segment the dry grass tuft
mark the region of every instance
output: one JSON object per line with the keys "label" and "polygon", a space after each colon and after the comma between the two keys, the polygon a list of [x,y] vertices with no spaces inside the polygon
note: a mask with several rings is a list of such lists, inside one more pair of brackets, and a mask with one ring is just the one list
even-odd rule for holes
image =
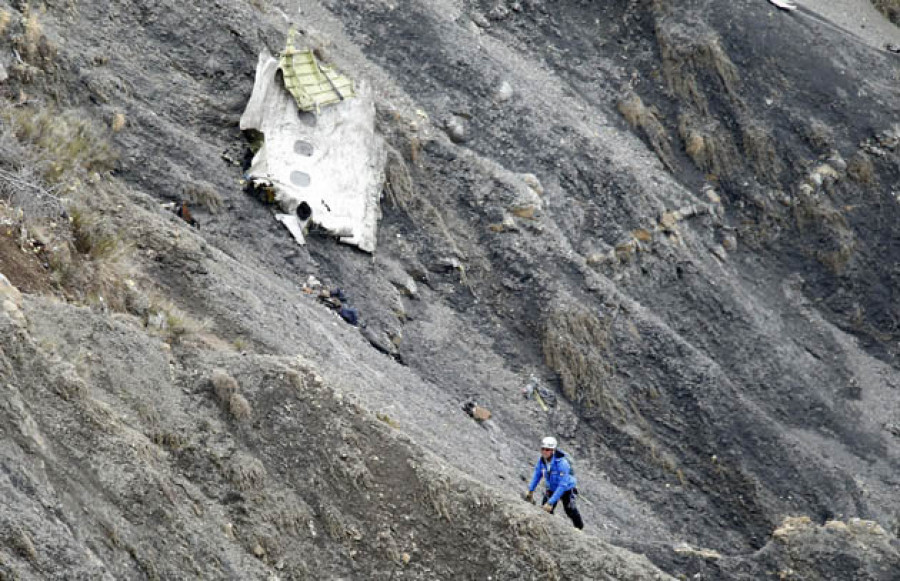
{"label": "dry grass tuft", "polygon": [[110,126],[113,133],[117,133],[123,130],[127,123],[126,116],[122,112],[118,112],[114,114]]}
{"label": "dry grass tuft", "polygon": [[591,311],[579,306],[561,306],[557,307],[546,316],[543,326],[542,346],[545,360],[548,366],[561,376],[563,394],[570,400],[589,408],[598,408],[608,411],[616,411],[621,418],[626,415],[625,409],[612,390],[611,382],[614,365],[610,362],[609,347],[611,319],[601,320]]}
{"label": "dry grass tuft", "polygon": [[96,126],[74,111],[61,112],[46,108],[37,109],[29,107],[14,108],[9,106],[2,113],[4,120],[9,123],[17,139],[21,142],[32,145],[43,154],[39,162],[44,172],[44,176],[51,184],[58,183],[81,171],[94,172],[104,172],[114,168],[118,155],[106,138],[106,130]]}
{"label": "dry grass tuft", "polygon": [[734,143],[731,134],[714,119],[708,118],[704,121],[695,115],[685,114],[679,117],[679,134],[685,144],[685,151],[697,167],[706,174],[710,174],[723,178],[733,175],[741,166],[740,156]]}
{"label": "dry grass tuft", "polygon": [[[18,72],[18,78],[24,82],[31,82],[34,77],[34,71],[27,71],[28,67],[32,66],[40,70],[46,71],[51,68],[55,61],[57,53],[57,48],[45,35],[39,17],[38,11],[31,9],[26,2],[23,11],[23,15],[21,33],[16,34],[11,37],[13,46],[26,66],[16,65],[23,69]],[[11,19],[10,14],[4,10],[2,21],[4,30],[8,27]]]}
{"label": "dry grass tuft", "polygon": [[887,17],[893,24],[900,26],[900,0],[871,0],[875,7]]}
{"label": "dry grass tuft", "polygon": [[217,369],[214,370],[210,380],[212,384],[214,393],[219,401],[223,403],[229,402],[232,395],[238,393],[239,389],[239,385],[235,378],[223,370]]}
{"label": "dry grass tuft", "polygon": [[172,451],[177,451],[182,449],[187,443],[187,439],[179,433],[166,431],[158,431],[152,433],[150,436],[150,440],[156,445]]}
{"label": "dry grass tuft", "polygon": [[20,530],[15,530],[11,536],[10,543],[17,553],[32,562],[36,562],[38,557],[37,551],[32,540],[30,535],[26,531],[19,529]]}
{"label": "dry grass tuft", "polygon": [[870,157],[862,151],[858,151],[847,161],[847,173],[850,178],[859,183],[865,185],[873,185],[876,181],[876,175],[874,163]]}
{"label": "dry grass tuft", "polygon": [[833,150],[835,146],[835,141],[833,129],[819,119],[813,118],[802,129],[803,137],[816,152],[823,153]]}
{"label": "dry grass tuft", "polygon": [[70,204],[68,212],[72,229],[74,247],[80,254],[88,255],[94,260],[111,259],[124,250],[125,245],[121,237],[110,222],[101,215],[91,211],[84,206],[77,204]]}
{"label": "dry grass tuft", "polygon": [[782,165],[778,157],[774,139],[771,131],[766,127],[756,122],[751,122],[742,123],[742,147],[745,159],[749,161],[754,170],[755,174],[760,180],[773,184],[779,183],[778,177],[782,169]]}
{"label": "dry grass tuft", "polygon": [[0,36],[6,33],[8,28],[11,21],[11,13],[7,10],[0,10]]}
{"label": "dry grass tuft", "polygon": [[230,397],[228,405],[229,411],[234,418],[239,421],[243,421],[249,419],[252,414],[252,408],[248,401],[239,393],[235,393]]}
{"label": "dry grass tuft", "polygon": [[814,253],[815,258],[834,273],[838,275],[842,273],[854,255],[858,243],[854,232],[849,226],[843,213],[834,207],[826,197],[817,197],[813,195],[801,193],[796,198],[796,202],[793,207],[794,215],[799,230],[815,236],[819,242]]}
{"label": "dry grass tuft", "polygon": [[198,204],[204,206],[210,213],[218,213],[222,206],[223,202],[221,197],[212,185],[206,182],[200,182],[199,181],[185,185],[183,189],[183,197],[193,204]]}
{"label": "dry grass tuft", "polygon": [[[447,225],[442,214],[426,197],[418,195],[408,166],[406,162],[397,150],[389,146],[385,171],[386,178],[385,182],[387,197],[391,205],[407,214],[415,224],[425,227],[432,227],[436,229],[439,236],[443,238],[452,255],[462,256],[451,231]],[[460,271],[462,282],[466,285],[465,270],[461,266]]]}
{"label": "dry grass tuft", "polygon": [[654,107],[647,107],[643,102],[640,96],[632,92],[618,101],[618,110],[633,128],[641,130],[655,152],[668,170],[673,171],[673,156],[670,143],[670,137],[660,120],[660,112]]}
{"label": "dry grass tuft", "polygon": [[388,199],[393,206],[407,212],[416,194],[414,184],[407,165],[402,156],[393,148],[389,146],[387,161],[385,171],[386,191]]}
{"label": "dry grass tuft", "polygon": [[88,391],[88,387],[84,380],[72,371],[71,373],[63,373],[59,375],[53,385],[53,391],[65,401],[82,401],[87,397]]}
{"label": "dry grass tuft", "polygon": [[259,490],[264,486],[266,478],[266,469],[260,460],[252,456],[238,452],[230,461],[226,470],[226,476],[231,483],[240,491]]}
{"label": "dry grass tuft", "polygon": [[711,74],[719,83],[724,92],[734,100],[739,100],[738,91],[739,78],[738,71],[722,47],[719,38],[715,33],[668,22],[663,18],[656,26],[656,36],[662,59],[662,71],[669,92],[688,102],[705,115],[709,113],[708,99],[698,84],[698,77]]}

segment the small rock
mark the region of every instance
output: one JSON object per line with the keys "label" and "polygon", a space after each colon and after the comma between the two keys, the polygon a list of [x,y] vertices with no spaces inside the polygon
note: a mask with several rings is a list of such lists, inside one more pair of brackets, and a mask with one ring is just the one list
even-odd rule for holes
{"label": "small rock", "polygon": [[262,547],[260,543],[258,543],[254,546],[253,550],[253,554],[258,558],[262,558],[265,554],[266,553],[264,548]]}
{"label": "small rock", "polygon": [[486,19],[484,15],[480,13],[473,13],[470,17],[471,21],[477,26],[482,29],[486,29],[490,27],[490,22]]}
{"label": "small rock", "polygon": [[503,81],[498,88],[495,93],[494,97],[495,101],[499,103],[503,103],[508,101],[514,96],[514,91],[512,85],[507,81]]}
{"label": "small rock", "polygon": [[453,257],[445,257],[437,260],[432,266],[432,270],[438,272],[449,272],[454,270],[458,270],[461,268],[461,264],[459,260]]}
{"label": "small rock", "polygon": [[410,562],[411,558],[411,557],[408,553],[404,552],[401,557],[404,565],[406,565]]}
{"label": "small rock", "polygon": [[454,143],[464,143],[468,138],[464,123],[458,117],[454,117],[446,122],[445,127],[447,134]]}
{"label": "small rock", "polygon": [[663,229],[665,231],[669,232],[675,229],[675,227],[680,216],[677,212],[669,211],[663,213],[659,220],[659,224]]}
{"label": "small rock", "polygon": [[643,242],[648,242],[652,241],[652,233],[644,228],[639,228],[632,231],[632,236],[637,240]]}
{"label": "small rock", "polygon": [[539,179],[534,174],[530,173],[524,173],[520,174],[525,184],[541,197],[544,193],[544,189]]}
{"label": "small rock", "polygon": [[717,244],[710,248],[710,251],[718,258],[723,262],[727,260],[727,252],[722,244]]}
{"label": "small rock", "polygon": [[505,19],[509,14],[509,10],[505,5],[500,4],[493,9],[489,12],[488,16],[491,20],[498,21]]}
{"label": "small rock", "polygon": [[833,152],[828,159],[828,164],[832,166],[836,170],[839,172],[844,172],[847,168],[847,164],[841,155],[837,152]]}
{"label": "small rock", "polygon": [[721,242],[723,248],[729,251],[734,251],[737,246],[737,240],[735,234],[728,234],[723,237],[722,244]]}

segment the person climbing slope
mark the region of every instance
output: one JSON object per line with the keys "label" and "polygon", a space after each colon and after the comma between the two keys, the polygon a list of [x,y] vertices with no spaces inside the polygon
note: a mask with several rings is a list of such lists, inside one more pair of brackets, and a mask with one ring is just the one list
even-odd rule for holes
{"label": "person climbing slope", "polygon": [[564,452],[558,449],[557,439],[550,437],[546,437],[542,439],[541,450],[541,456],[535,466],[533,476],[524,499],[532,503],[534,491],[543,478],[545,485],[545,489],[542,500],[543,509],[549,514],[553,514],[557,503],[561,500],[566,514],[577,529],[583,529],[583,521],[576,505],[576,498],[577,494],[576,481],[568,455]]}

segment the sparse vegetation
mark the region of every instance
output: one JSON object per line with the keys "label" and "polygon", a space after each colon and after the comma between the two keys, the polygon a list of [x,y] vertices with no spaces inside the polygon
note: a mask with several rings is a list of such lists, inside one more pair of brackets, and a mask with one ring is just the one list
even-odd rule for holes
{"label": "sparse vegetation", "polygon": [[0,35],[4,35],[7,31],[8,28],[11,21],[11,13],[6,10],[0,10]]}
{"label": "sparse vegetation", "polygon": [[870,157],[862,151],[858,151],[847,161],[847,173],[850,178],[859,183],[865,185],[871,185],[875,183],[876,179],[875,167]]}
{"label": "sparse vegetation", "polygon": [[18,140],[34,147],[39,153],[38,161],[46,179],[52,184],[66,182],[67,187],[78,186],[74,182],[80,178],[80,172],[103,172],[113,169],[119,157],[105,136],[105,131],[91,123],[76,111],[57,111],[52,108],[8,107],[2,113],[2,117]]}
{"label": "sparse vegetation", "polygon": [[249,419],[252,413],[252,409],[249,403],[239,392],[231,395],[228,406],[229,411],[236,420],[241,421]]}
{"label": "sparse vegetation", "polygon": [[899,26],[900,26],[900,0],[871,0],[875,7],[887,17],[890,21]]}
{"label": "sparse vegetation", "polygon": [[260,489],[265,484],[266,471],[265,467],[259,459],[244,453],[237,453],[230,461],[226,470],[226,476],[231,483],[239,490],[244,491]]}
{"label": "sparse vegetation", "polygon": [[600,320],[593,312],[578,306],[559,306],[549,313],[543,324],[542,346],[546,364],[561,376],[563,394],[570,400],[588,408],[596,407],[606,411],[615,411],[620,418],[626,415],[625,408],[612,391],[613,364],[610,360],[609,347],[611,320]]}
{"label": "sparse vegetation", "polygon": [[122,131],[126,125],[126,118],[124,114],[120,112],[114,113],[114,115],[110,125],[111,130],[115,133]]}
{"label": "sparse vegetation", "polygon": [[647,107],[639,95],[632,92],[618,101],[618,110],[632,127],[641,131],[649,142],[652,148],[662,162],[670,171],[674,171],[672,163],[673,156],[670,143],[670,136],[660,120],[660,112],[654,107]]}
{"label": "sparse vegetation", "polygon": [[740,167],[740,158],[730,133],[714,119],[708,117],[704,122],[700,117],[690,114],[682,114],[679,119],[679,133],[685,145],[685,151],[699,169],[705,173],[725,178],[734,174]]}
{"label": "sparse vegetation", "polygon": [[722,47],[719,38],[713,32],[686,28],[679,25],[671,25],[663,19],[656,29],[656,37],[663,61],[662,72],[669,92],[690,104],[704,116],[709,114],[709,101],[702,87],[704,83],[698,79],[705,75],[714,77],[728,96],[735,100],[739,100],[737,89],[740,80],[737,69]]}
{"label": "sparse vegetation", "polygon": [[782,168],[777,152],[774,139],[770,129],[757,122],[751,121],[746,121],[741,125],[742,139],[742,147],[745,159],[749,160],[755,174],[760,180],[776,185]]}
{"label": "sparse vegetation", "polygon": [[202,206],[212,213],[216,213],[221,209],[222,203],[222,198],[211,184],[197,181],[184,186],[183,195],[186,200],[193,204],[197,204]]}
{"label": "sparse vegetation", "polygon": [[232,376],[223,370],[217,369],[212,373],[211,381],[214,393],[219,401],[223,403],[229,402],[232,395],[236,394],[239,390],[239,384]]}
{"label": "sparse vegetation", "polygon": [[[50,42],[44,33],[38,12],[26,2],[22,10],[21,31],[11,37],[13,46],[22,62],[17,63],[17,67],[20,67],[19,78],[24,82],[30,82],[34,76],[34,71],[28,70],[32,66],[40,70],[48,71],[55,61],[57,50],[56,46]],[[4,32],[11,23],[11,14],[4,10],[0,16],[0,23]]]}
{"label": "sparse vegetation", "polygon": [[180,343],[189,337],[200,336],[207,327],[207,323],[199,321],[177,307],[170,300],[155,294],[150,299],[150,304],[145,313],[147,326],[157,331],[168,341],[174,344]]}
{"label": "sparse vegetation", "polygon": [[794,216],[799,230],[816,236],[819,241],[818,247],[812,254],[819,262],[827,267],[835,274],[840,274],[852,258],[857,246],[856,236],[848,224],[846,218],[842,212],[834,207],[826,197],[817,197],[813,195],[801,193],[797,196],[797,200],[793,207]]}
{"label": "sparse vegetation", "polygon": [[834,149],[835,142],[833,129],[819,119],[813,118],[802,129],[802,134],[805,139],[816,152],[823,153]]}

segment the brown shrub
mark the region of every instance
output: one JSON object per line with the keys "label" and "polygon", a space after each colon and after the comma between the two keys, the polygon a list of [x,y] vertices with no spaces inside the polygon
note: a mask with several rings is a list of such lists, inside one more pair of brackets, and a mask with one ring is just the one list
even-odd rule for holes
{"label": "brown shrub", "polygon": [[248,401],[239,393],[235,393],[231,395],[228,403],[229,411],[236,420],[242,421],[248,419],[252,413],[252,409]]}
{"label": "brown shrub", "polygon": [[259,489],[265,484],[266,469],[260,460],[255,457],[241,453],[237,453],[230,461],[226,470],[226,476],[231,483],[239,490],[244,491]]}
{"label": "brown shrub", "polygon": [[222,199],[213,186],[206,182],[194,182],[184,186],[183,191],[183,197],[191,203],[201,205],[207,209],[210,213],[216,213],[222,208]]}
{"label": "brown shrub", "polygon": [[686,114],[679,117],[679,134],[685,144],[685,151],[699,169],[705,173],[723,177],[731,176],[739,170],[741,166],[740,156],[730,133],[720,125],[717,120],[710,118],[703,120],[696,115]]}
{"label": "brown shrub", "polygon": [[232,395],[236,394],[239,390],[239,385],[233,377],[223,370],[219,369],[213,371],[211,381],[215,395],[223,403],[229,403]]}
{"label": "brown shrub", "polygon": [[835,143],[833,129],[820,120],[813,118],[809,122],[803,129],[803,136],[813,149],[819,152],[825,152],[833,150]]}
{"label": "brown shrub", "polygon": [[847,173],[850,178],[859,183],[865,185],[870,185],[876,182],[875,166],[870,157],[862,151],[858,151],[847,161]]}

